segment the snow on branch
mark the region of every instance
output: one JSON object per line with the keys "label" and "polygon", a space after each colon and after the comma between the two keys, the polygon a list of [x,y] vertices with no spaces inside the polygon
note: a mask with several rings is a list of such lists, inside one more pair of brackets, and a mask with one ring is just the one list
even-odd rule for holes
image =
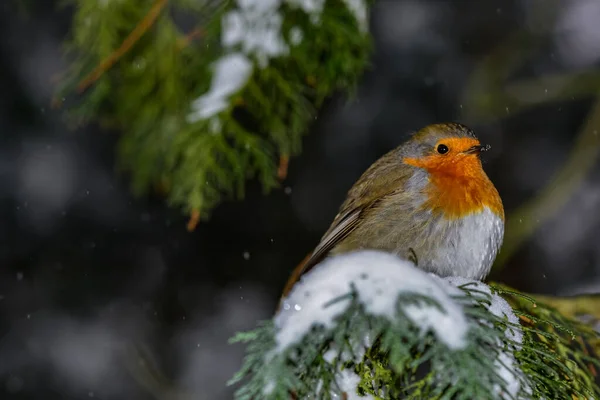
{"label": "snow on branch", "polygon": [[[258,179],[266,192],[279,186],[290,159],[301,151],[302,141],[323,102],[335,93],[352,93],[368,63],[372,47],[368,26],[368,12],[373,0],[232,0],[193,1],[180,0],[145,2],[122,0],[105,7],[96,0],[65,0],[74,6],[73,28],[67,45],[74,59],[61,82],[56,104],[72,104],[64,109],[72,125],[95,121],[122,130],[118,151],[119,169],[130,174],[133,191],[138,195],[157,189],[166,196],[169,203],[190,215],[189,229],[210,216],[212,209],[224,199],[243,198],[247,179]],[[174,15],[183,15],[195,25],[188,31],[182,31]],[[80,98],[71,96],[82,90],[80,83],[87,89]]]}
{"label": "snow on branch", "polygon": [[[233,342],[248,342],[246,362],[231,383],[246,380],[236,394],[237,399],[339,398],[358,399],[434,398],[449,399],[512,399],[589,397],[600,393],[585,363],[593,362],[593,357],[581,358],[578,348],[570,352],[566,350],[567,337],[559,333],[548,334],[541,328],[543,323],[525,326],[520,323],[523,315],[498,294],[500,290],[482,283],[454,277],[443,278],[421,271],[408,261],[378,251],[363,251],[329,258],[314,269],[297,284],[275,317],[252,332],[239,334]],[[573,328],[587,341],[593,333],[578,325],[562,319],[566,331]],[[577,355],[583,362],[572,362],[560,356]],[[533,305],[541,310],[547,310],[541,305]]]}
{"label": "snow on branch", "polygon": [[[284,20],[284,10],[286,5],[299,9],[308,14],[313,25],[320,25],[325,4],[325,0],[237,0],[237,7],[226,13],[222,19],[221,44],[225,50],[224,59],[216,61],[213,66],[214,71],[210,91],[192,102],[192,112],[187,116],[191,123],[212,117],[225,110],[231,105],[230,97],[242,89],[248,82],[251,75],[252,59],[256,60],[261,69],[267,68],[270,59],[289,54],[288,40],[293,45],[299,45],[303,36],[302,30],[297,26],[292,27],[287,42],[282,29]],[[353,15],[362,33],[367,31],[367,5],[365,0],[344,0],[344,4]],[[228,53],[233,49],[235,53]]]}
{"label": "snow on branch", "polygon": [[451,295],[460,295],[460,289],[444,281],[415,268],[413,264],[386,253],[371,251],[365,251],[353,254],[330,258],[311,274],[306,275],[294,288],[283,304],[282,310],[275,318],[275,324],[278,330],[276,338],[279,352],[300,341],[309,331],[312,326],[321,325],[330,329],[334,324],[334,320],[346,309],[353,298],[363,305],[366,313],[391,319],[395,317],[398,296],[412,294],[430,298],[434,301],[424,305],[410,304],[402,304],[403,311],[418,328],[422,334],[433,331],[438,339],[452,349],[460,349],[466,346],[467,321],[461,305],[451,299]]}

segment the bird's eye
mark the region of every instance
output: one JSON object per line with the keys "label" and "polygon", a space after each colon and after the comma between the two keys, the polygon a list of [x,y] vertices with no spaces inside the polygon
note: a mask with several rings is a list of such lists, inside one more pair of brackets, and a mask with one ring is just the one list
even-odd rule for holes
{"label": "bird's eye", "polygon": [[441,144],[437,146],[437,149],[438,153],[443,154],[447,153],[449,150],[449,149],[446,145],[442,144]]}

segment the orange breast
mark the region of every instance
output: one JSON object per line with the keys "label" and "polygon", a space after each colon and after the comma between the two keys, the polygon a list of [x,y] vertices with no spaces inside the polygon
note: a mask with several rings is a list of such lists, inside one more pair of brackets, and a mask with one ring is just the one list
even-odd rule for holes
{"label": "orange breast", "polygon": [[475,179],[468,177],[450,177],[433,173],[430,176],[430,183],[427,188],[428,199],[426,202],[427,207],[435,212],[442,212],[447,218],[456,219],[463,217],[470,214],[483,211],[484,207],[487,207],[504,220],[504,211],[500,197],[496,189],[487,176],[483,175],[485,179]]}
{"label": "orange breast", "polygon": [[436,214],[443,213],[446,218],[457,219],[473,213],[482,212],[485,206],[504,220],[504,212],[502,202],[497,190],[482,168],[480,160],[475,155],[466,155],[452,159],[429,158],[417,159],[404,159],[405,163],[426,169],[429,173],[429,183],[426,190],[427,199],[423,206]]}

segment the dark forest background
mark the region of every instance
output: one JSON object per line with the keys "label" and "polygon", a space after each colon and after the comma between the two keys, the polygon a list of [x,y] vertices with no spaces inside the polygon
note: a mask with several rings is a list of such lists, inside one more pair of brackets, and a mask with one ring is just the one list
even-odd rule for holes
{"label": "dark forest background", "polygon": [[[70,130],[50,103],[56,89],[52,78],[67,67],[60,48],[69,31],[72,9],[58,9],[55,1],[21,2],[4,0],[0,7],[0,399],[151,399],[157,390],[145,374],[154,362],[168,380],[203,399],[232,398],[225,383],[239,367],[244,346],[226,344],[236,331],[252,328],[257,321],[271,316],[288,273],[314,246],[331,221],[351,184],[374,160],[406,139],[408,133],[432,122],[457,121],[471,125],[483,142],[493,145],[483,165],[502,195],[508,216],[518,221],[519,206],[537,197],[567,161],[582,130],[593,115],[600,88],[600,3],[596,0],[558,1],[499,0],[495,1],[378,0],[371,13],[371,31],[375,37],[372,65],[361,81],[356,100],[330,99],[306,136],[302,155],[291,160],[289,174],[281,188],[264,197],[257,182],[250,184],[245,200],[224,202],[191,234],[186,229],[187,216],[167,207],[160,195],[136,198],[130,194],[127,177],[116,173],[114,147],[120,133],[92,126]],[[491,277],[524,291],[555,295],[600,291],[600,170],[596,159],[584,172],[585,178],[566,194],[569,199],[535,229]],[[500,98],[491,115],[479,117],[477,100],[466,105],[466,91],[483,67],[481,62],[503,44],[511,48],[527,42],[515,51],[527,56],[510,77],[533,83],[511,94],[531,106],[515,108]],[[543,79],[549,74],[579,77],[577,81],[562,80],[563,86]],[[130,344],[148,349],[143,366]],[[600,139],[591,137],[587,147],[600,146]],[[510,44],[518,31],[527,39]],[[564,196],[562,185],[549,195]],[[577,86],[572,96],[556,96]],[[523,224],[535,223],[524,216]]]}

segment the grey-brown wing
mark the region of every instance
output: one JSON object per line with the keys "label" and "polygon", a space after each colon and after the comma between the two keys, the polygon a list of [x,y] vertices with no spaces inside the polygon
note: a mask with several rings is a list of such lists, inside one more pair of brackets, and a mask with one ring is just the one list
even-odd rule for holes
{"label": "grey-brown wing", "polygon": [[299,274],[302,275],[307,272],[324,258],[332,249],[352,232],[356,227],[360,219],[360,215],[364,208],[358,208],[360,209],[355,209],[337,218],[318,244],[310,257],[302,267]]}
{"label": "grey-brown wing", "polygon": [[323,259],[333,248],[347,237],[356,228],[360,221],[363,213],[377,206],[383,198],[403,190],[405,186],[398,182],[406,182],[411,175],[412,170],[408,168],[398,168],[398,159],[397,148],[383,156],[368,168],[350,190],[345,201],[333,222],[310,257],[300,270],[298,276],[300,276],[308,271]]}

